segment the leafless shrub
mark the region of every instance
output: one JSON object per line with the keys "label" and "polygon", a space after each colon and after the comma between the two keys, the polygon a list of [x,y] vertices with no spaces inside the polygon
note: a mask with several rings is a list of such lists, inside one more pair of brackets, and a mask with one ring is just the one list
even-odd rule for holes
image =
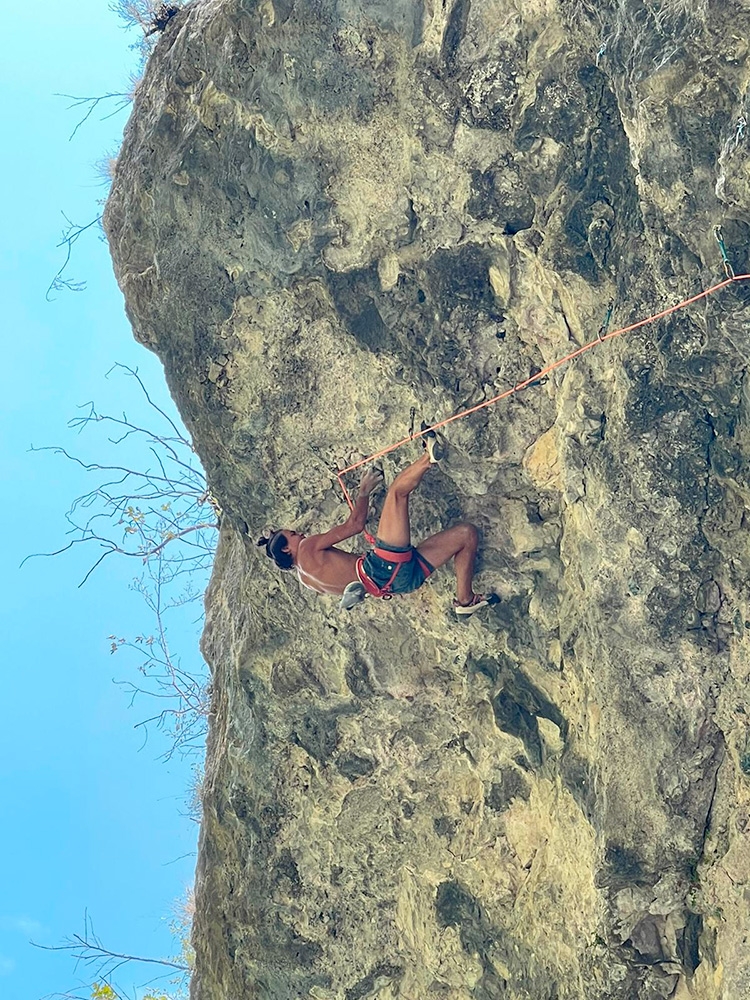
{"label": "leafless shrub", "polygon": [[117,162],[117,153],[109,152],[95,162],[94,169],[102,184],[106,184],[109,187],[112,183]]}
{"label": "leafless shrub", "polygon": [[127,27],[140,27],[147,37],[164,30],[174,16],[178,14],[182,8],[182,3],[168,3],[155,0],[115,0],[109,5],[109,9],[118,15],[124,22]]}
{"label": "leafless shrub", "polygon": [[[83,415],[70,420],[70,427],[82,431],[97,425],[115,431],[105,439],[108,445],[126,448],[137,441],[146,447],[140,453],[147,464],[115,462],[86,461],[61,446],[31,449],[58,453],[96,477],[95,487],[75,499],[66,515],[73,539],[57,550],[27,557],[58,555],[81,546],[99,551],[78,586],[82,586],[99,566],[112,555],[133,560],[142,567],[132,586],[144,599],[153,626],[133,637],[109,635],[111,653],[131,650],[138,654],[138,681],[119,681],[135,700],[145,696],[157,705],[157,712],[137,724],[147,733],[152,724],[170,737],[170,748],[164,756],[202,751],[209,701],[205,665],[185,667],[168,642],[168,621],[176,611],[202,599],[212,563],[221,513],[206,484],[205,476],[189,439],[152,399],[137,371],[118,364],[114,370],[134,380],[160,425],[142,426],[123,416],[100,413],[93,403],[86,404]],[[202,606],[196,617],[202,619]]]}
{"label": "leafless shrub", "polygon": [[91,918],[86,911],[84,915],[84,928],[82,934],[74,934],[60,945],[46,946],[31,942],[36,948],[47,951],[69,953],[74,960],[76,970],[81,966],[91,971],[87,973],[89,980],[94,979],[93,985],[52,994],[44,1000],[59,998],[63,1000],[128,1000],[125,990],[115,984],[113,977],[124,967],[141,967],[144,971],[167,970],[151,976],[137,993],[144,1000],[169,1000],[160,988],[156,997],[152,989],[147,989],[144,996],[142,989],[160,981],[169,980],[171,1000],[180,1000],[187,997],[187,988],[191,969],[189,952],[185,952],[184,934],[174,927],[182,954],[174,958],[155,958],[135,955],[107,948],[95,932]]}

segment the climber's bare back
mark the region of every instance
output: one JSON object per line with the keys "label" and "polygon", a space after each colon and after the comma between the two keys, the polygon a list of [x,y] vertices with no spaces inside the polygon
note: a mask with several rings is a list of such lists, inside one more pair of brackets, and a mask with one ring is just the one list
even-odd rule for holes
{"label": "climber's bare back", "polygon": [[300,581],[305,586],[321,594],[341,595],[349,583],[357,579],[356,568],[357,556],[346,552],[333,546],[321,547],[320,541],[324,535],[312,535],[302,539],[297,550],[295,564]]}

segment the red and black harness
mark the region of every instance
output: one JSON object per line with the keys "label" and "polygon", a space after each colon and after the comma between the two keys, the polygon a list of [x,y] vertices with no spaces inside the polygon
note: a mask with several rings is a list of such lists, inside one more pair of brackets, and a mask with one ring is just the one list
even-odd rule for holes
{"label": "red and black harness", "polygon": [[372,552],[387,563],[394,564],[393,571],[389,579],[382,588],[367,576],[364,570],[364,565],[365,556],[359,557],[356,563],[357,576],[369,595],[378,598],[389,600],[394,596],[391,591],[397,576],[402,566],[416,558],[427,578],[432,572],[432,567],[422,558],[417,550],[413,548],[404,552],[386,550],[375,545]]}

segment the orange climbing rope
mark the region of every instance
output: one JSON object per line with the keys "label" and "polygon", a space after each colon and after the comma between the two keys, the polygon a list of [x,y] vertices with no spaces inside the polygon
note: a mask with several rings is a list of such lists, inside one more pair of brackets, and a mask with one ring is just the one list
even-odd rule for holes
{"label": "orange climbing rope", "polygon": [[[437,430],[457,420],[490,406],[539,381],[556,369],[600,344],[665,317],[722,289],[733,283],[750,279],[750,274],[734,275],[730,268],[731,275],[725,280],[671,307],[637,322],[611,332],[599,336],[570,353],[545,367],[533,375],[490,399],[464,410],[430,426],[415,437],[419,437],[429,430]],[[349,507],[353,509],[353,503],[342,478],[346,474],[395,450],[413,440],[415,436],[410,435],[385,448],[338,471],[336,475]]]}

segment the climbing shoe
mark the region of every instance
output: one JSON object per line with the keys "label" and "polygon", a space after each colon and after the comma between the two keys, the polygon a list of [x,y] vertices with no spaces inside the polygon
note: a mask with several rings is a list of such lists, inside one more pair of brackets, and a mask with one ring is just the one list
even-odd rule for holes
{"label": "climbing shoe", "polygon": [[366,595],[366,591],[363,584],[359,580],[349,583],[343,592],[338,606],[339,610],[350,610],[365,599]]}
{"label": "climbing shoe", "polygon": [[429,456],[430,464],[437,464],[445,457],[446,449],[444,442],[440,440],[434,430],[428,429],[428,425],[423,421],[421,426],[422,436],[422,443]]}
{"label": "climbing shoe", "polygon": [[491,593],[487,594],[475,594],[471,602],[465,605],[460,603],[455,599],[453,604],[456,615],[463,617],[472,615],[483,608],[499,603],[499,598],[496,594]]}

